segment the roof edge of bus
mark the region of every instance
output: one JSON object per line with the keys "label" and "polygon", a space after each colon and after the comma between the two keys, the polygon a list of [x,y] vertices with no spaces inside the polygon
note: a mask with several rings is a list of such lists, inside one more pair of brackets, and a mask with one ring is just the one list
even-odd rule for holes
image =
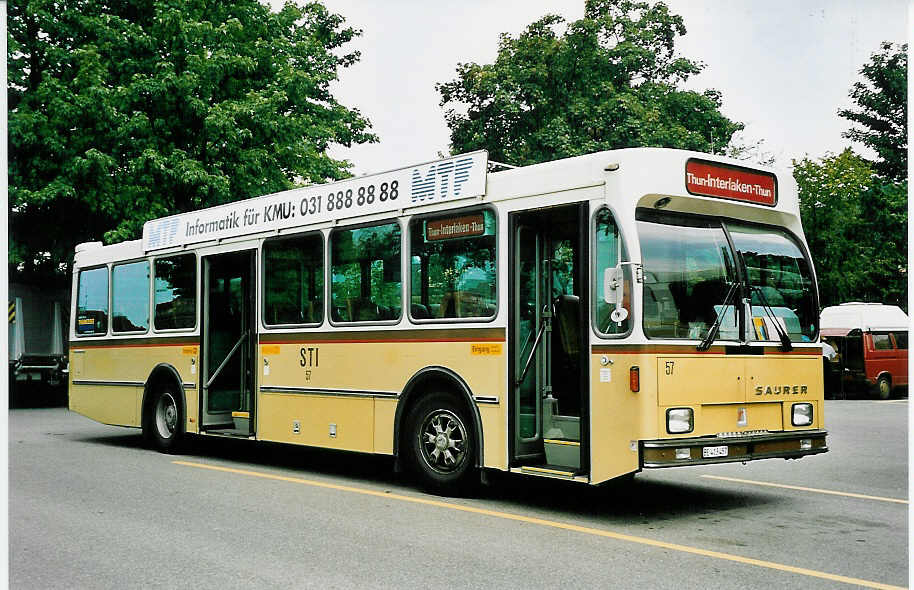
{"label": "roof edge of bus", "polygon": [[74,268],[82,268],[106,264],[115,261],[143,258],[142,241],[137,239],[106,245],[99,241],[81,243],[75,248],[74,263]]}
{"label": "roof edge of bus", "polygon": [[78,254],[83,252],[100,248],[104,246],[103,242],[99,241],[92,241],[80,243],[75,246],[75,253]]}

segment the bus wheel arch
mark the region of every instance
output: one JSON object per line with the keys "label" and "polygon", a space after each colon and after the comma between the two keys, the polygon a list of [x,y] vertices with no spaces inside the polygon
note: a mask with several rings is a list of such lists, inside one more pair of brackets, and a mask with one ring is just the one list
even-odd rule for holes
{"label": "bus wheel arch", "polygon": [[145,384],[142,403],[141,424],[144,437],[148,443],[163,452],[176,452],[185,434],[186,406],[183,383],[178,372],[172,365],[160,364],[153,369]]}
{"label": "bus wheel arch", "polygon": [[468,458],[472,463],[471,467],[478,468],[483,467],[483,435],[481,419],[471,391],[465,381],[452,371],[442,367],[429,367],[417,373],[409,380],[402,393],[395,413],[393,451],[399,465],[403,459],[411,456],[407,436],[410,432],[410,420],[416,408],[430,397],[443,395],[449,397],[465,415],[468,422],[465,426],[472,431],[473,443],[472,456]]}

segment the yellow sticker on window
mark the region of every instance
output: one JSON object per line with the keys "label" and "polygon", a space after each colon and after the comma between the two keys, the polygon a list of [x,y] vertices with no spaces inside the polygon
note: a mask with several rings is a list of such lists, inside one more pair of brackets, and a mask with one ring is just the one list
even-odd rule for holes
{"label": "yellow sticker on window", "polygon": [[502,355],[502,343],[475,343],[471,345],[471,355]]}

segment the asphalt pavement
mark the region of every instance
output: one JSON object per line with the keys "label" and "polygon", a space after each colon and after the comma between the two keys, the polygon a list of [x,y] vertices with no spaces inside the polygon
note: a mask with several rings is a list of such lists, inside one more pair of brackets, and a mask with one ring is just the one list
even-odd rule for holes
{"label": "asphalt pavement", "polygon": [[473,497],[449,498],[428,495],[394,472],[389,458],[220,439],[194,438],[183,455],[166,455],[144,448],[139,431],[102,425],[61,408],[20,408],[9,412],[9,582],[11,588],[419,588],[801,588],[902,587],[908,584],[908,401],[837,400],[826,402],[829,453],[793,461],[779,460],[644,472],[630,482],[599,487],[499,473]]}

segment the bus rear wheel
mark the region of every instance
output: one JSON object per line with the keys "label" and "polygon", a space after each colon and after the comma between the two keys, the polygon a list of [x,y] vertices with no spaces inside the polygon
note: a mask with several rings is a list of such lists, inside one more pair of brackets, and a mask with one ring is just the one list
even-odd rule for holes
{"label": "bus rear wheel", "polygon": [[444,393],[432,393],[423,399],[414,407],[409,416],[407,435],[407,450],[412,468],[422,485],[435,493],[458,494],[467,492],[471,486],[476,448],[475,435],[467,411],[454,396]]}
{"label": "bus rear wheel", "polygon": [[183,436],[183,407],[173,389],[167,386],[159,385],[155,390],[144,414],[143,432],[145,437],[157,449],[164,452],[173,452],[177,450]]}

